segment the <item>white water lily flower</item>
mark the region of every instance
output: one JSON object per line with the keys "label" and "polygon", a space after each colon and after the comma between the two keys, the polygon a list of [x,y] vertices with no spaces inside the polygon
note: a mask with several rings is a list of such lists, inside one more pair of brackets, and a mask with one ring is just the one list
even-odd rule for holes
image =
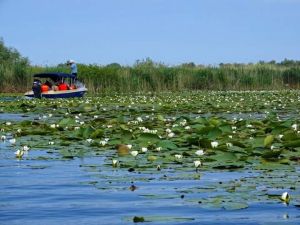
{"label": "white water lily flower", "polygon": [[47,116],[52,117],[52,114],[51,113]]}
{"label": "white water lily flower", "polygon": [[205,155],[204,154],[204,150],[198,150],[194,153],[199,156]]}
{"label": "white water lily flower", "polygon": [[54,142],[53,141],[49,141],[49,145],[54,145]]}
{"label": "white water lily flower", "polygon": [[30,148],[26,145],[21,148],[25,151],[28,151]]}
{"label": "white water lily flower", "polygon": [[226,144],[227,147],[232,147],[233,145],[233,144],[229,142],[227,143]]}
{"label": "white water lily flower", "polygon": [[184,126],[184,129],[189,130],[192,128],[190,126],[186,126],[185,128]]}
{"label": "white water lily flower", "polygon": [[219,143],[216,141],[215,141],[211,142],[212,149],[213,148],[219,147],[218,146]]}
{"label": "white water lily flower", "polygon": [[110,139],[108,138],[104,138],[104,139],[107,143]]}
{"label": "white water lily flower", "polygon": [[6,140],[6,136],[4,135],[2,135],[1,138],[2,141]]}
{"label": "white water lily flower", "polygon": [[162,147],[158,147],[157,146],[156,151],[161,151]]}
{"label": "white water lily flower", "polygon": [[107,125],[107,128],[112,128],[114,126],[110,125]]}
{"label": "white water lily flower", "polygon": [[22,158],[24,154],[24,151],[22,150],[17,150],[15,153],[16,157],[18,158]]}
{"label": "white water lily flower", "polygon": [[13,123],[10,122],[6,122],[6,125],[9,126]]}
{"label": "white water lily flower", "polygon": [[184,126],[188,123],[187,122],[184,118],[184,120],[180,122],[181,127],[182,126]]}
{"label": "white water lily flower", "polygon": [[12,139],[11,139],[8,141],[12,144],[15,144],[16,143],[16,139],[14,138]]}
{"label": "white water lily flower", "polygon": [[166,133],[171,133],[172,132],[171,129],[167,128],[166,131]]}
{"label": "white water lily flower", "polygon": [[84,121],[80,121],[79,124],[82,125],[86,123]]}
{"label": "white water lily flower", "polygon": [[130,152],[132,156],[136,157],[138,155],[138,151],[132,151]]}
{"label": "white water lily flower", "polygon": [[136,121],[137,120],[139,122],[143,122],[143,119],[141,117],[137,117]]}
{"label": "white water lily flower", "polygon": [[194,160],[194,164],[196,168],[200,167],[202,164],[200,160],[196,160],[195,162]]}
{"label": "white water lily flower", "polygon": [[234,137],[231,135],[227,136],[231,139]]}
{"label": "white water lily flower", "polygon": [[100,143],[99,141],[100,145],[104,146],[108,143],[105,141],[100,141]]}
{"label": "white water lily flower", "polygon": [[180,154],[176,154],[174,155],[176,159],[182,159],[183,157],[184,156]]}
{"label": "white water lily flower", "polygon": [[278,134],[278,138],[281,140],[282,139],[284,135],[280,134],[279,136]]}
{"label": "white water lily flower", "polygon": [[56,128],[56,125],[55,124],[51,124],[50,127],[52,128]]}
{"label": "white water lily flower", "polygon": [[92,143],[93,141],[93,139],[89,138],[85,140],[89,143]]}
{"label": "white water lily flower", "polygon": [[236,126],[232,126],[232,130],[236,130],[238,128]]}
{"label": "white water lily flower", "polygon": [[171,138],[175,136],[175,133],[172,132],[168,134],[168,138],[169,137]]}
{"label": "white water lily flower", "polygon": [[289,192],[286,192],[282,193],[282,194],[280,198],[281,200],[287,203],[289,202],[290,198],[289,194],[287,193]]}
{"label": "white water lily flower", "polygon": [[17,131],[17,133],[21,133],[22,130],[19,128]]}
{"label": "white water lily flower", "polygon": [[297,128],[297,124],[294,124],[291,126],[296,132]]}
{"label": "white water lily flower", "polygon": [[147,152],[148,151],[147,147],[142,147],[141,150],[143,153]]}
{"label": "white water lily flower", "polygon": [[79,127],[74,127],[74,130],[79,130],[81,128]]}
{"label": "white water lily flower", "polygon": [[4,128],[0,128],[2,129],[0,131],[3,132],[5,131]]}
{"label": "white water lily flower", "polygon": [[119,161],[115,159],[113,159],[112,162],[113,167],[117,167],[119,163]]}
{"label": "white water lily flower", "polygon": [[132,146],[131,144],[127,144],[129,145],[125,145],[127,146],[129,150],[133,147]]}
{"label": "white water lily flower", "polygon": [[94,115],[94,117],[96,120],[99,116],[98,115]]}

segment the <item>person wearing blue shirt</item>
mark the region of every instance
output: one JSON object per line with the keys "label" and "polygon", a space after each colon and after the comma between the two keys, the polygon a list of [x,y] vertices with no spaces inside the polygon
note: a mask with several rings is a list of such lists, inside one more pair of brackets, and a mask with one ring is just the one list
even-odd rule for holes
{"label": "person wearing blue shirt", "polygon": [[68,60],[67,63],[67,65],[69,65],[71,69],[71,74],[75,76],[75,80],[77,80],[77,74],[78,70],[77,72],[77,66],[74,60]]}

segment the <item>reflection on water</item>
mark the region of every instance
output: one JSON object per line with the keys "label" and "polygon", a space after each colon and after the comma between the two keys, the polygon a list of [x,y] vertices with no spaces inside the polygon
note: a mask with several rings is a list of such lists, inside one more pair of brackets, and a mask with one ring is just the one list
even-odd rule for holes
{"label": "reflection on water", "polygon": [[[289,207],[282,204],[251,204],[248,209],[228,211],[222,209],[216,210],[211,210],[200,208],[198,203],[194,201],[195,193],[199,188],[212,183],[228,181],[256,175],[250,172],[213,172],[201,173],[200,179],[176,179],[176,172],[169,170],[158,172],[154,170],[143,173],[131,173],[124,169],[114,169],[105,162],[105,155],[101,156],[70,160],[61,160],[60,156],[55,154],[49,154],[44,150],[32,150],[22,161],[14,158],[15,149],[5,142],[0,142],[0,178],[1,182],[0,191],[0,204],[1,224],[23,224],[27,225],[42,224],[133,224],[132,219],[135,215],[153,219],[151,224],[260,224],[264,224],[277,222],[281,224],[295,224],[300,222],[299,211],[294,207]],[[188,176],[193,176],[196,171],[182,171]],[[138,188],[133,192],[129,187],[133,184]],[[208,195],[206,193],[201,193],[196,197]]]}

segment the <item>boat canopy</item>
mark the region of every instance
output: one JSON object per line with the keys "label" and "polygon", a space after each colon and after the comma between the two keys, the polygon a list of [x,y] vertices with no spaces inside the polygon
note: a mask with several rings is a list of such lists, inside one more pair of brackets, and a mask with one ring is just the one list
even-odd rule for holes
{"label": "boat canopy", "polygon": [[76,76],[72,74],[62,73],[53,72],[51,73],[43,73],[35,74],[34,77],[37,78],[49,78],[54,81],[57,81],[63,78],[70,78],[74,79],[75,77]]}

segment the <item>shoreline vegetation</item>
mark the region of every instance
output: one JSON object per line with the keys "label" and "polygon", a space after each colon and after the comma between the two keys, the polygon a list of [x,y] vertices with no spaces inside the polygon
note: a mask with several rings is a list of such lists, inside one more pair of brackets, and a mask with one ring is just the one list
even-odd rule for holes
{"label": "shoreline vegetation", "polygon": [[[286,59],[281,62],[272,61],[268,62],[261,61],[254,64],[224,64],[222,63],[217,66],[211,66],[197,65],[192,62],[174,66],[169,66],[162,63],[157,63],[148,58],[144,60],[138,61],[132,66],[123,66],[117,63],[113,63],[108,65],[84,64],[78,64],[78,68],[79,72],[78,76],[79,80],[83,81],[91,94],[129,93],[138,92],[154,92],[177,91],[212,90],[219,91],[234,90],[238,91],[251,90],[271,90],[298,89],[300,86],[300,61]],[[32,75],[36,73],[47,72],[69,72],[69,68],[63,64],[51,67],[30,65],[29,59],[20,55],[16,49],[6,47],[2,39],[0,39],[0,93],[22,93],[30,89],[32,85]]]}

